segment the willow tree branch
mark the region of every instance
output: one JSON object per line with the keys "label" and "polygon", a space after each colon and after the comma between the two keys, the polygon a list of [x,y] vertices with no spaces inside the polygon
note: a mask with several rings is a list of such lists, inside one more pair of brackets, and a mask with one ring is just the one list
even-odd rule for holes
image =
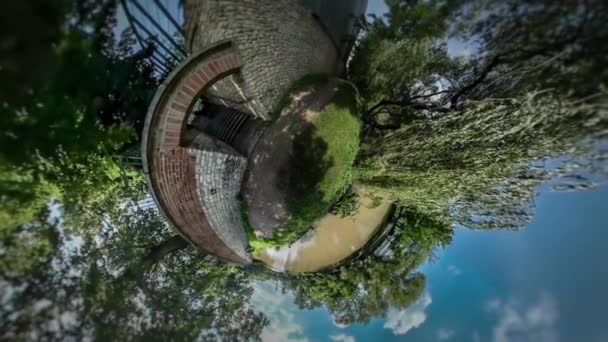
{"label": "willow tree branch", "polygon": [[382,107],[395,106],[403,109],[407,108],[415,110],[425,110],[444,113],[451,111],[449,110],[451,109],[440,106],[436,104],[426,104],[413,102],[409,99],[401,101],[383,100],[373,106],[367,111],[369,116],[373,116],[376,111]]}

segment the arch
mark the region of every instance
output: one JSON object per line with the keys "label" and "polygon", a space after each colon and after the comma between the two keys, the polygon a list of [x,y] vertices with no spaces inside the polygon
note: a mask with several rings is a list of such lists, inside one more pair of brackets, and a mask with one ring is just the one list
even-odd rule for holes
{"label": "arch", "polygon": [[[188,120],[188,116],[197,98],[216,81],[230,74],[238,72],[242,66],[239,53],[230,41],[224,41],[208,47],[186,59],[172,72],[158,89],[147,113],[142,142],[142,151],[144,171],[150,191],[164,217],[188,242],[197,248],[226,260],[242,264],[251,263],[251,256],[242,242],[226,241],[219,230],[225,227],[212,227],[203,206],[202,199],[199,193],[201,185],[197,178],[197,151],[185,145],[182,139],[182,134]],[[241,237],[246,233],[239,226],[241,231],[234,232]]]}

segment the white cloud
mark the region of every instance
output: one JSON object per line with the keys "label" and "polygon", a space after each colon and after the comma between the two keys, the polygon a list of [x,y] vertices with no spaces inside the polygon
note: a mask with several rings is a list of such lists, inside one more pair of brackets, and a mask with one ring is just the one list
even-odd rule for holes
{"label": "white cloud", "polygon": [[454,330],[450,329],[440,328],[437,333],[439,341],[440,340],[447,340],[453,337],[455,333]]}
{"label": "white cloud", "polygon": [[432,300],[431,296],[425,292],[420,299],[417,300],[414,304],[403,310],[398,310],[390,309],[387,315],[387,319],[383,327],[392,330],[394,334],[399,335],[405,334],[410,330],[419,326],[425,322],[427,316],[426,315],[425,309],[431,304]]}
{"label": "white cloud", "polygon": [[487,311],[494,311],[498,310],[501,306],[502,304],[500,300],[501,299],[495,298],[488,301],[485,306]]}
{"label": "white cloud", "polygon": [[281,323],[271,320],[270,325],[265,327],[260,336],[261,340],[265,342],[305,342],[310,341],[305,337],[293,337],[293,335],[300,335],[303,333],[302,326],[296,323],[291,322]]}
{"label": "white cloud", "polygon": [[355,338],[352,336],[344,334],[339,334],[337,335],[331,335],[330,338],[332,341],[339,342],[355,342]]}
{"label": "white cloud", "polygon": [[303,335],[304,331],[303,326],[297,322],[294,314],[287,307],[294,304],[290,297],[275,291],[269,283],[258,283],[254,288],[254,292],[251,298],[251,304],[258,310],[264,313],[271,323],[264,328],[260,336],[261,340],[265,342],[308,342],[308,338]]}
{"label": "white cloud", "polygon": [[449,272],[455,276],[462,274],[462,271],[457,266],[453,265],[449,265],[447,269],[448,271]]}
{"label": "white cloud", "polygon": [[559,314],[556,301],[549,293],[542,293],[538,301],[527,307],[514,300],[503,302],[497,299],[493,299],[486,304],[487,310],[498,315],[498,322],[493,330],[493,342],[525,341],[552,342],[560,340],[555,325],[559,317]]}

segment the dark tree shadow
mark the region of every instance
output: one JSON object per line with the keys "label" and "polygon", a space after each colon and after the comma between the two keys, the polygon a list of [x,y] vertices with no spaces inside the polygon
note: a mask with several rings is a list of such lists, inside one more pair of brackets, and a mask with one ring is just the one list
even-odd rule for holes
{"label": "dark tree shadow", "polygon": [[294,138],[292,151],[287,165],[288,169],[282,170],[278,183],[287,183],[286,193],[288,197],[288,208],[292,216],[291,225],[299,229],[307,229],[316,220],[327,212],[331,203],[325,200],[325,195],[320,185],[327,172],[334,164],[333,158],[327,156],[328,144],[316,134],[316,127],[309,123],[303,123],[303,128]]}

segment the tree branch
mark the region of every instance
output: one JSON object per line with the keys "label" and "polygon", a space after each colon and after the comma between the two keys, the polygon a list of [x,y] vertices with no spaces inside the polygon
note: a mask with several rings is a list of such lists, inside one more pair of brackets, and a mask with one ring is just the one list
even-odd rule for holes
{"label": "tree branch", "polygon": [[502,63],[502,54],[493,57],[489,64],[488,62],[481,72],[472,82],[456,91],[450,98],[450,107],[452,108],[456,106],[460,98],[465,95],[476,87],[485,80],[488,75],[494,68]]}
{"label": "tree branch", "polygon": [[188,247],[188,242],[178,235],[175,235],[170,238],[151,248],[147,254],[143,257],[139,263],[137,263],[128,269],[120,278],[124,278],[133,280],[140,282],[143,275],[149,271],[153,266],[169,255],[185,248]]}
{"label": "tree branch", "polygon": [[144,270],[146,272],[155,264],[159,262],[164,258],[169,255],[180,250],[184,249],[188,247],[188,243],[179,235],[175,235],[170,238],[151,248],[147,255],[142,259],[141,266]]}
{"label": "tree branch", "polygon": [[445,113],[446,112],[450,111],[450,109],[434,104],[430,104],[416,103],[411,101],[411,99],[406,99],[408,100],[399,101],[383,100],[378,103],[372,107],[367,111],[369,116],[371,115],[380,108],[386,106],[396,106],[402,108],[410,108],[416,110],[425,110]]}

